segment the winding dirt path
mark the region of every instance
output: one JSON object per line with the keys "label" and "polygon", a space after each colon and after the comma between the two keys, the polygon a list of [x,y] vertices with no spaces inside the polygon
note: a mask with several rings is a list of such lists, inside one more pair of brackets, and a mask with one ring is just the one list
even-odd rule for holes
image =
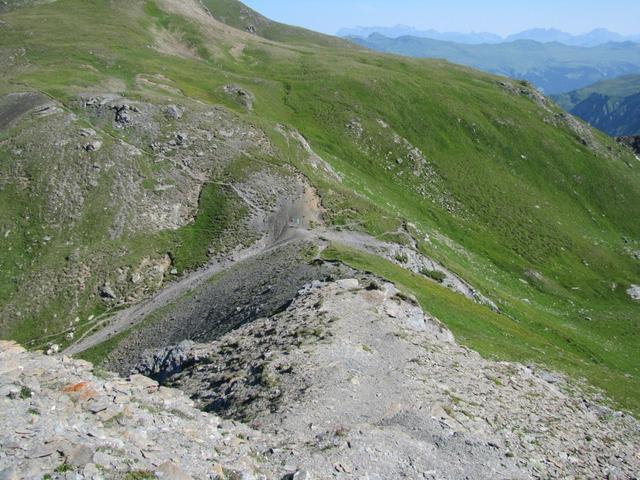
{"label": "winding dirt path", "polygon": [[[151,297],[102,319],[98,321],[86,332],[61,353],[68,355],[75,355],[98,345],[138,324],[151,314],[177,300],[184,294],[197,288],[205,283],[215,275],[226,270],[243,261],[295,241],[314,238],[317,236],[309,230],[319,219],[319,199],[312,188],[300,182],[296,197],[282,199],[279,209],[266,219],[266,232],[262,239],[247,248],[233,252],[224,258],[217,259],[200,269],[175,282],[171,283]],[[250,201],[243,197],[242,192],[235,190],[245,202]]]}
{"label": "winding dirt path", "polygon": [[95,325],[74,343],[62,352],[68,355],[75,355],[95,346],[132,327],[140,322],[155,311],[172,303],[185,293],[194,289],[201,285],[216,274],[229,268],[238,262],[265,251],[265,247],[259,243],[240,251],[228,258],[216,261],[176,282],[171,283],[148,299],[118,312]]}
{"label": "winding dirt path", "polygon": [[[251,246],[214,261],[206,266],[167,286],[153,296],[145,300],[98,321],[74,343],[62,352],[68,355],[74,355],[96,346],[133,327],[158,310],[174,302],[187,292],[192,291],[203,285],[215,275],[231,268],[239,263],[292,242],[305,240],[314,242],[322,247],[334,241],[358,250],[389,257],[393,256],[391,245],[364,233],[352,231],[338,231],[324,227],[317,227],[320,207],[315,194],[312,189],[301,187],[296,198],[283,200],[278,210],[267,219],[266,233],[262,239]],[[471,299],[481,300],[485,297],[476,298],[475,290],[463,280],[438,264],[438,268],[447,273],[447,287]],[[430,262],[431,266],[435,265],[432,260],[420,255],[426,261]]]}
{"label": "winding dirt path", "polygon": [[312,233],[302,228],[289,227],[285,229],[278,238],[267,242],[263,240],[226,258],[216,261],[176,282],[171,283],[151,297],[139,303],[120,311],[96,324],[73,344],[62,352],[67,355],[75,355],[91,348],[125,331],[139,323],[154,312],[174,302],[184,294],[197,288],[206,282],[218,273],[222,272],[245,260],[294,241],[312,238]]}

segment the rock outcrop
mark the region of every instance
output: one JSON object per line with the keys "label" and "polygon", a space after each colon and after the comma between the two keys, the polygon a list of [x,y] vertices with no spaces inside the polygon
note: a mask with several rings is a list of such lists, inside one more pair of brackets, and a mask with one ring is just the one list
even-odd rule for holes
{"label": "rock outcrop", "polygon": [[640,136],[627,136],[623,137],[617,137],[616,140],[620,143],[629,147],[637,154],[640,155]]}
{"label": "rock outcrop", "polygon": [[[93,370],[92,364],[79,360],[28,352],[14,343],[0,341],[0,418],[3,428],[0,438],[0,479],[72,478],[76,479],[153,478],[187,479],[192,478],[252,478],[260,470],[256,460],[266,438],[257,432],[231,421],[226,421],[195,409],[192,402],[182,392],[159,386],[157,382],[139,375],[125,379]],[[273,472],[269,472],[269,478],[280,478]]]}
{"label": "rock outcrop", "polygon": [[0,479],[137,479],[141,478],[200,479],[377,479],[402,478],[423,479],[635,478],[640,468],[640,424],[632,416],[611,410],[578,385],[559,375],[528,366],[487,360],[455,342],[450,332],[395,287],[372,276],[309,284],[284,312],[243,325],[209,344],[184,343],[155,353],[140,369],[183,391],[168,388],[139,373],[126,379],[94,369],[88,362],[26,351],[14,343],[0,341]]}
{"label": "rock outcrop", "polygon": [[286,440],[287,447],[271,455],[285,462],[295,456],[297,469],[303,469],[321,478],[427,478],[431,479],[496,478],[633,478],[640,467],[640,460],[634,453],[640,444],[639,424],[633,417],[602,405],[605,400],[563,376],[531,366],[485,360],[472,351],[457,344],[449,331],[393,286],[373,277],[325,283],[316,282],[305,289],[285,312],[244,325],[211,343],[179,346],[175,351],[161,351],[141,369],[146,373],[166,378],[166,384],[185,391],[201,409],[250,424],[254,428]]}
{"label": "rock outcrop", "polygon": [[633,300],[640,301],[640,286],[636,285],[631,285],[627,291],[626,290],[627,293]]}
{"label": "rock outcrop", "polygon": [[354,271],[348,268],[323,262],[314,262],[310,265],[304,254],[313,245],[303,240],[279,246],[238,263],[228,270],[220,273],[215,281],[208,281],[175,301],[157,314],[154,321],[140,326],[119,343],[106,359],[106,368],[124,374],[130,374],[131,368],[145,361],[145,351],[166,351],[165,347],[178,344],[185,340],[191,340],[206,343],[221,337],[244,324],[262,317],[267,317],[286,308],[296,296],[299,290],[312,281],[342,278],[354,275]]}

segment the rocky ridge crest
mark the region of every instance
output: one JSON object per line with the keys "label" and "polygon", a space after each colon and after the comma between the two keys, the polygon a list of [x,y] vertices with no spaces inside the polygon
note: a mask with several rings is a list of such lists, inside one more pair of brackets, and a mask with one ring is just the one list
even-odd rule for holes
{"label": "rocky ridge crest", "polygon": [[168,388],[138,373],[126,379],[95,370],[88,362],[26,351],[12,342],[0,342],[0,420],[5,427],[0,438],[0,479],[44,478],[105,479],[113,478],[242,479],[326,478],[363,479],[408,478],[444,479],[535,478],[636,478],[639,468],[640,424],[631,416],[604,406],[605,399],[564,377],[530,366],[487,360],[455,342],[450,332],[406,295],[376,277],[310,283],[284,312],[243,325],[208,344],[189,343],[149,354],[148,361],[139,367],[144,373],[161,378]]}

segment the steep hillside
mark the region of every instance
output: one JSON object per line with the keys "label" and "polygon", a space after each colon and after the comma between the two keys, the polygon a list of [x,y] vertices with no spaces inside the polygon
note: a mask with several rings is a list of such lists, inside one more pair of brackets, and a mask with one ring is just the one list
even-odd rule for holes
{"label": "steep hillside", "polygon": [[[235,2],[207,1],[208,10],[195,0],[62,0],[13,10],[0,16],[0,203],[0,330],[2,337],[20,340],[33,348],[65,347],[113,321],[124,321],[93,359],[100,359],[138,329],[157,333],[152,325],[204,310],[211,320],[226,301],[247,314],[239,323],[278,312],[291,301],[291,284],[277,303],[263,309],[232,291],[207,304],[207,287],[245,268],[241,258],[254,262],[295,239],[313,243],[286,259],[295,271],[305,271],[307,263],[340,262],[381,275],[412,291],[423,307],[451,328],[458,341],[492,358],[540,363],[587,379],[606,390],[618,405],[639,411],[640,372],[637,364],[640,268],[640,165],[631,151],[568,115],[529,86],[441,61],[404,58],[370,52],[334,39],[268,22]],[[317,259],[321,239],[354,230],[396,246],[396,254],[382,257],[353,238],[339,238]],[[151,338],[163,344],[202,334],[209,341],[219,333],[204,328],[171,329],[171,338]],[[134,316],[112,317],[157,292],[159,296]],[[266,283],[259,295],[287,283],[282,278]],[[197,269],[213,259],[231,269]],[[292,270],[280,266],[269,271],[274,277]],[[447,288],[459,282],[468,296]]]}
{"label": "steep hillside", "polygon": [[521,40],[491,45],[465,45],[409,36],[392,39],[375,33],[367,38],[350,38],[355,43],[374,50],[420,58],[438,58],[516,79],[524,79],[532,83],[549,95],[567,92],[585,87],[599,81],[640,72],[640,44],[631,42],[619,43],[609,43],[588,48],[557,43],[541,43],[530,40]]}
{"label": "steep hillside", "polygon": [[631,75],[597,83],[591,86],[555,97],[556,101],[569,112],[583,119],[595,127],[613,136],[631,136],[640,134],[640,75]]}

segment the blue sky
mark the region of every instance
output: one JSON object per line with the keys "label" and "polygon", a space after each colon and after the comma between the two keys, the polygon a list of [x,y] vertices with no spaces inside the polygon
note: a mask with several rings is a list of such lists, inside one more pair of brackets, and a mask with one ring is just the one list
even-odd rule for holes
{"label": "blue sky", "polygon": [[554,27],[576,34],[602,27],[625,34],[640,34],[640,0],[245,0],[246,4],[272,19],[332,34],[342,27],[403,24],[425,29],[432,28],[442,31],[478,32],[485,31],[504,35],[535,27]]}

